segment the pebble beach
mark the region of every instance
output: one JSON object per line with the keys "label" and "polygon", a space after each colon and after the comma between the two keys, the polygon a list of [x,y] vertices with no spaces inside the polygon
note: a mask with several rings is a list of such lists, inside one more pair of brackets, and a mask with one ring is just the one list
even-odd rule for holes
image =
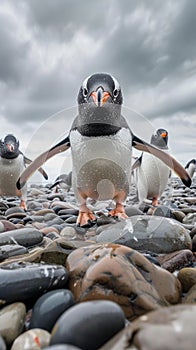
{"label": "pebble beach", "polygon": [[125,209],[128,219],[120,221],[108,215],[113,202],[88,202],[96,217],[96,223],[90,227],[78,227],[76,223],[78,208],[72,188],[68,192],[61,188],[57,192],[48,185],[30,184],[28,189],[27,212],[20,208],[18,197],[0,197],[0,206],[0,350],[29,350],[33,349],[58,350],[112,350],[195,349],[196,339],[195,329],[196,317],[196,204],[196,178],[194,177],[190,188],[186,188],[179,179],[172,177],[160,200],[160,205],[152,210],[150,202],[139,206],[134,185],[125,203]]}

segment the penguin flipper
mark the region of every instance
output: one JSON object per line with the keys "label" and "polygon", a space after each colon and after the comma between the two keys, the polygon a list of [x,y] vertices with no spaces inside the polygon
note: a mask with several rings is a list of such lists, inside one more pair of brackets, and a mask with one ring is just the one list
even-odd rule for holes
{"label": "penguin flipper", "polygon": [[137,168],[141,165],[142,159],[142,154],[133,164],[131,168],[131,171],[135,170]]}
{"label": "penguin flipper", "polygon": [[183,167],[177,160],[167,153],[144,141],[137,137],[138,136],[133,135],[132,144],[137,150],[144,151],[151,154],[155,156],[161,160],[178,175],[185,186],[190,187],[191,185],[191,179],[189,175],[185,169]]}
{"label": "penguin flipper", "polygon": [[[48,180],[48,175],[47,174],[41,166],[38,170],[45,179]],[[31,160],[25,156],[23,154],[25,165],[27,164],[28,165],[32,163],[32,160]]]}
{"label": "penguin flipper", "polygon": [[49,159],[55,155],[62,152],[67,150],[70,146],[70,144],[69,137],[66,137],[66,138],[54,146],[50,149],[44,152],[35,159],[24,171],[20,176],[16,184],[16,186],[19,190],[20,189],[24,186],[31,175],[38,169],[40,169],[41,165],[43,164]]}
{"label": "penguin flipper", "polygon": [[57,181],[48,188],[51,189],[60,184],[64,181],[63,180],[59,180]]}

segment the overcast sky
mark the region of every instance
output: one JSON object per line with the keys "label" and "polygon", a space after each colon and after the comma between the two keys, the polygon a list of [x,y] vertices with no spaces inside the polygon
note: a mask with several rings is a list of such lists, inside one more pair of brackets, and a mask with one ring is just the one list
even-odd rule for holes
{"label": "overcast sky", "polygon": [[[77,112],[76,100],[79,88],[85,77],[96,72],[106,72],[116,76],[123,90],[125,114],[132,129],[137,135],[149,141],[151,133],[160,126],[168,130],[170,151],[184,166],[190,159],[195,158],[196,92],[196,0],[190,0],[130,0],[84,0],[0,0],[0,97],[1,139],[8,133],[13,133],[20,141],[22,151],[32,159],[67,135],[73,119]],[[51,159],[45,166],[51,181],[61,173],[71,171],[70,151]]]}

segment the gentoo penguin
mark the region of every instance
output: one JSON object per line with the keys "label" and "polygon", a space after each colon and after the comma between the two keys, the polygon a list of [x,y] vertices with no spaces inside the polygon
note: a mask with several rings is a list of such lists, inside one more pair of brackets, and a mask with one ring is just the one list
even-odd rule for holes
{"label": "gentoo penguin", "polygon": [[[139,200],[140,204],[146,199],[151,199],[153,207],[158,205],[158,200],[162,194],[166,187],[169,178],[171,174],[170,168],[166,165],[159,159],[152,154],[147,153],[143,153],[136,161],[131,168],[136,172],[136,183],[138,195]],[[152,135],[150,143],[155,146],[167,152],[168,150],[168,132],[164,129],[159,129]]]}
{"label": "gentoo penguin", "polygon": [[79,90],[78,97],[78,114],[74,120],[68,136],[63,140],[36,158],[32,164],[28,166],[17,182],[17,186],[19,189],[24,185],[31,174],[46,161],[57,153],[62,152],[71,147],[72,161],[72,183],[74,192],[79,204],[79,214],[77,220],[78,225],[82,226],[94,221],[95,217],[86,204],[88,198],[96,200],[113,200],[116,204],[115,208],[110,211],[110,215],[121,218],[127,218],[123,204],[129,191],[132,154],[132,146],[141,151],[145,151],[153,154],[158,157],[169,166],[174,169],[185,184],[190,187],[191,181],[189,176],[185,170],[175,159],[156,147],[145,142],[133,134],[125,119],[121,114],[122,101],[123,101],[121,89],[119,83],[113,76],[103,73],[98,73],[92,75],[85,79]]}
{"label": "gentoo penguin", "polygon": [[187,163],[185,167],[185,168],[191,179],[192,179],[193,176],[195,171],[196,171],[196,159],[193,159]]}
{"label": "gentoo penguin", "polygon": [[[0,140],[0,196],[17,196],[21,198],[20,205],[25,211],[26,209],[27,186],[26,185],[19,191],[16,186],[16,182],[18,178],[24,169],[26,164],[30,164],[31,160],[24,156],[22,152],[19,149],[19,142],[14,135],[9,134],[3,139],[5,140]],[[42,175],[47,179],[49,178],[43,169],[39,169]]]}
{"label": "gentoo penguin", "polygon": [[53,189],[55,186],[55,192],[58,192],[59,187],[68,192],[69,192],[70,189],[72,185],[72,172],[68,173],[70,174],[62,174],[58,176],[55,180],[55,181],[49,188],[49,189]]}

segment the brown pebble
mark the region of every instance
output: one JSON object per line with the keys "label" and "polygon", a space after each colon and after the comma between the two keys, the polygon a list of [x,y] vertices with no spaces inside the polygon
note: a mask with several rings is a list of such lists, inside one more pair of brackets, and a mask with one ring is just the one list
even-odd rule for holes
{"label": "brown pebble", "polygon": [[187,268],[183,268],[179,271],[178,276],[177,276],[181,283],[182,287],[182,291],[186,293],[187,292],[188,292],[191,287],[196,283],[196,268],[188,267]]}

